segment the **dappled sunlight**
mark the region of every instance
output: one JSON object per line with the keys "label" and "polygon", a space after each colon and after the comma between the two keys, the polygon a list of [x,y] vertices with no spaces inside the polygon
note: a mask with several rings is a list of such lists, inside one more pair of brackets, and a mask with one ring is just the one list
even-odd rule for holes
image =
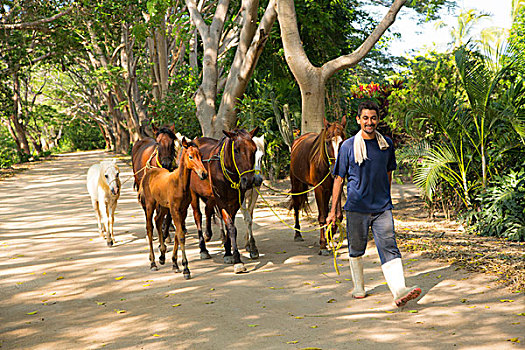
{"label": "dappled sunlight", "polygon": [[[27,343],[31,349],[100,349],[154,349],[205,349],[258,347],[271,349],[316,347],[330,349],[390,347],[392,343],[402,342],[406,349],[432,349],[436,346],[467,348],[482,344],[501,348],[509,338],[521,335],[519,312],[523,312],[523,297],[497,288],[490,276],[469,274],[452,266],[422,258],[419,254],[407,253],[403,257],[408,284],[420,284],[424,295],[417,301],[398,310],[393,304],[391,295],[385,283],[375,246],[371,241],[364,260],[366,288],[370,295],[362,300],[352,299],[346,240],[336,259],[340,275],[335,272],[333,257],[318,256],[319,234],[317,230],[304,234],[305,242],[293,242],[293,230],[279,222],[267,208],[258,207],[255,213],[254,232],[261,257],[252,261],[244,248],[244,222],[239,214],[236,218],[241,254],[248,273],[234,274],[232,265],[223,264],[223,250],[218,227],[214,225],[214,236],[208,246],[212,259],[200,260],[196,227],[190,209],[187,221],[188,234],[186,245],[192,279],[186,281],[181,274],[172,272],[173,243],[168,244],[165,265],[159,265],[159,271],[150,271],[143,213],[130,180],[124,185],[116,214],[115,232],[116,244],[110,249],[98,235],[95,217],[81,176],[89,165],[108,155],[92,152],[88,161],[77,160],[77,154],[59,157],[55,171],[71,172],[71,179],[66,175],[54,176],[59,180],[53,187],[49,181],[39,186],[38,177],[48,173],[37,168],[16,178],[0,182],[0,188],[10,198],[0,209],[0,288],[2,292],[2,348],[25,348]],[[31,201],[29,208],[9,194],[15,190]],[[22,189],[24,178],[30,178],[32,189]],[[315,219],[303,221],[305,227],[315,228]],[[288,222],[288,210],[277,208]],[[153,242],[157,262],[159,241]]]}

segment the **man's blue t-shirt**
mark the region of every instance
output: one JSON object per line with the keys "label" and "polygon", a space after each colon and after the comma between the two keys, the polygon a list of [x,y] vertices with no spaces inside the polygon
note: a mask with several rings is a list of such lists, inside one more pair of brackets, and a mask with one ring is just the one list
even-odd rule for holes
{"label": "man's blue t-shirt", "polygon": [[385,139],[390,146],[385,150],[380,150],[377,139],[365,140],[367,152],[367,158],[359,166],[355,161],[353,146],[355,137],[352,137],[343,142],[339,151],[337,159],[334,167],[333,174],[347,179],[347,200],[344,206],[344,210],[365,213],[377,213],[392,209],[393,207],[391,199],[390,185],[388,177],[388,172],[396,169],[397,165],[393,143],[391,139],[385,136]]}

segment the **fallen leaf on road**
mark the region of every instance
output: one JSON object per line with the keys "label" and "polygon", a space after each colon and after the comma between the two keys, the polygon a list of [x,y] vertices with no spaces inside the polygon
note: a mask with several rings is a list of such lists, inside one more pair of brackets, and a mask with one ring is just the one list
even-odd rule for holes
{"label": "fallen leaf on road", "polygon": [[256,327],[259,325],[257,324],[249,324],[248,327]]}
{"label": "fallen leaf on road", "polygon": [[116,309],[115,308],[115,312],[118,314],[126,313],[126,310],[120,309],[122,310]]}
{"label": "fallen leaf on road", "polygon": [[173,304],[172,307],[177,307],[182,305],[179,303],[177,304]]}
{"label": "fallen leaf on road", "polygon": [[157,337],[160,337],[160,335],[159,335],[156,333],[151,336]]}
{"label": "fallen leaf on road", "polygon": [[520,342],[519,338],[509,338],[511,339],[507,339],[507,341],[515,342],[516,343],[520,343]]}
{"label": "fallen leaf on road", "polygon": [[34,311],[27,313],[27,315],[34,315],[38,313],[38,311]]}
{"label": "fallen leaf on road", "polygon": [[418,310],[410,310],[407,312],[412,313],[418,313]]}
{"label": "fallen leaf on road", "polygon": [[500,302],[514,302],[514,300],[506,299],[501,299]]}
{"label": "fallen leaf on road", "polygon": [[59,276],[55,279],[58,280],[64,279],[64,277],[63,276]]}
{"label": "fallen leaf on road", "polygon": [[103,302],[97,302],[97,305],[104,305],[107,303]]}
{"label": "fallen leaf on road", "polygon": [[335,303],[336,301],[336,299],[332,298],[328,300],[327,303]]}
{"label": "fallen leaf on road", "polygon": [[125,277],[123,276],[119,276],[121,277],[116,277],[115,280],[121,280]]}
{"label": "fallen leaf on road", "polygon": [[287,344],[295,344],[299,342],[296,340],[292,341],[289,341],[285,343]]}

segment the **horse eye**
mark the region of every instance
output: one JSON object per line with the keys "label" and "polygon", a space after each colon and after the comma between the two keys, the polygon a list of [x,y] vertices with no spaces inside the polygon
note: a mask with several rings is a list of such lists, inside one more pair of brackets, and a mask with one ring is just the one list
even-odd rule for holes
{"label": "horse eye", "polygon": [[108,175],[106,173],[105,176],[106,180],[108,177]]}
{"label": "horse eye", "polygon": [[193,156],[190,155],[188,158],[191,160],[193,160]]}

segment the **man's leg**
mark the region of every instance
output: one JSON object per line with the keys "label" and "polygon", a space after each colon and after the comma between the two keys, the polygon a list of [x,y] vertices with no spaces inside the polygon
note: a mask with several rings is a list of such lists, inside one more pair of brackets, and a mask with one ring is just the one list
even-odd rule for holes
{"label": "man's leg", "polygon": [[371,226],[375,241],[381,261],[383,273],[390,289],[393,295],[396,306],[400,307],[404,305],[410,300],[417,298],[421,293],[421,288],[416,285],[409,288],[406,287],[400,251],[398,249],[395,237],[394,224],[391,209],[384,212],[372,214]]}
{"label": "man's leg", "polygon": [[366,292],[364,284],[363,261],[363,256],[365,252],[368,238],[368,231],[370,220],[370,215],[361,213],[347,211],[347,237],[349,249],[350,261],[350,267],[354,288],[352,295],[355,299],[360,299],[366,297]]}

